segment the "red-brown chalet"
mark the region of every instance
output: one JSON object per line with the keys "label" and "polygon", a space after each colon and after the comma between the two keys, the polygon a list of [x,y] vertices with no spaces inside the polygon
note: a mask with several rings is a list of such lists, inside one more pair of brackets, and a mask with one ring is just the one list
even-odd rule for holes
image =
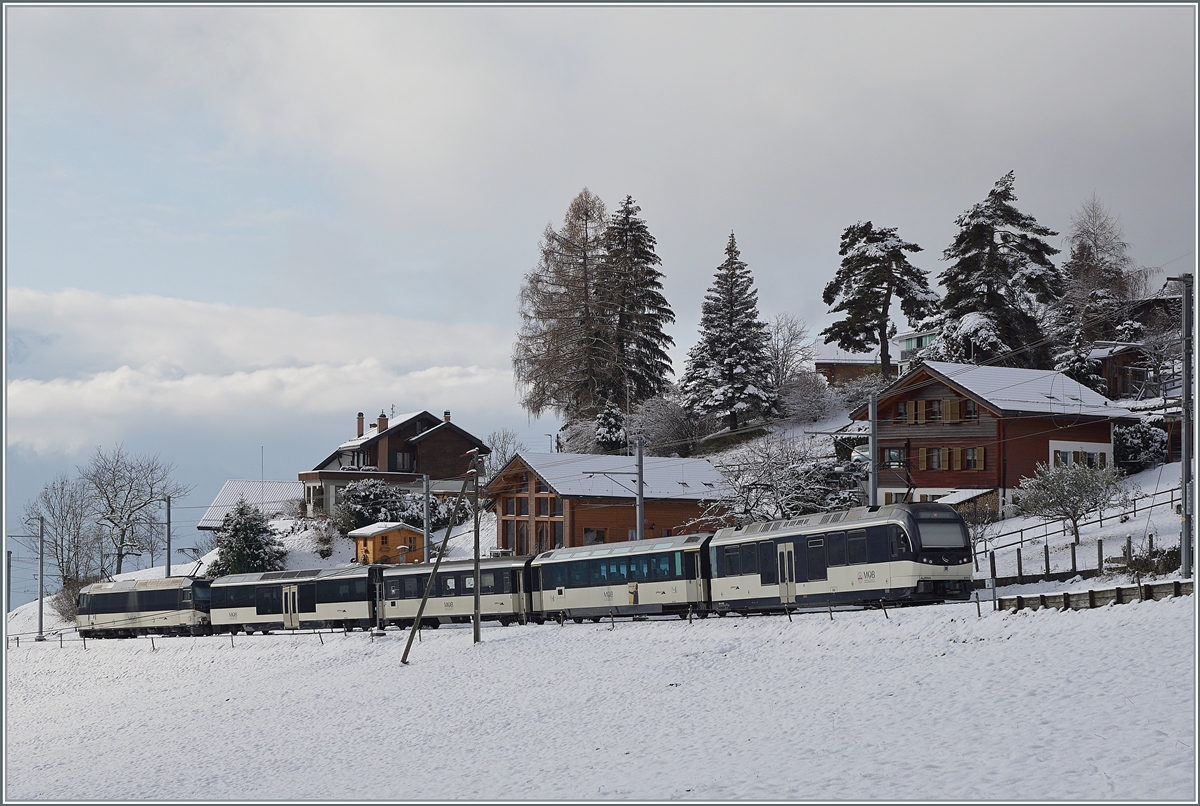
{"label": "red-brown chalet", "polygon": [[[1102,467],[1113,465],[1112,427],[1138,421],[1134,414],[1059,372],[932,362],[919,365],[880,393],[878,400],[879,489],[881,505],[902,500],[927,501],[957,493],[954,498],[968,498],[973,492],[994,491],[1005,504],[1011,503],[1011,493],[1023,477],[1033,477],[1037,463],[1056,465],[1082,463]],[[853,420],[868,420],[866,403],[850,413]]]}
{"label": "red-brown chalet", "polygon": [[429,475],[435,493],[457,493],[461,486],[461,476],[469,469],[470,459],[463,454],[476,448],[482,456],[490,453],[490,448],[477,438],[450,421],[450,411],[439,418],[425,411],[399,416],[391,424],[382,411],[375,423],[366,428],[362,411],[357,414],[357,436],[343,443],[313,470],[299,473],[298,478],[304,485],[305,508],[310,517],[325,515],[334,504],[339,503],[344,487],[353,480],[379,479],[391,484],[416,489],[422,482],[422,475]]}

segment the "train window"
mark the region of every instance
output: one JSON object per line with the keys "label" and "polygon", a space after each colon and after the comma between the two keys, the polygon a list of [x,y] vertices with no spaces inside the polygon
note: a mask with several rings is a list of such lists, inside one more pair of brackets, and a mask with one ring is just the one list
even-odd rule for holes
{"label": "train window", "polygon": [[439,595],[444,596],[454,596],[458,594],[456,586],[456,580],[454,576],[444,575],[439,578]]}
{"label": "train window", "polygon": [[897,557],[909,553],[911,549],[908,537],[903,528],[895,524],[889,524],[889,542],[891,557]]}
{"label": "train window", "polygon": [[626,558],[613,558],[608,561],[608,572],[607,576],[610,583],[618,584],[626,581],[628,577],[628,564]]}
{"label": "train window", "polygon": [[918,524],[919,537],[922,548],[963,548],[967,545],[965,533],[960,523],[952,522],[943,522],[923,521]]}
{"label": "train window", "polygon": [[726,546],[724,554],[724,558],[725,576],[736,576],[740,574],[740,549],[736,546]]}
{"label": "train window", "polygon": [[650,578],[649,558],[645,556],[635,556],[629,558],[629,580],[634,581],[646,580]]}
{"label": "train window", "polygon": [[761,585],[778,584],[777,563],[777,550],[775,544],[769,540],[758,544],[760,579]]}
{"label": "train window", "polygon": [[495,575],[493,572],[487,572],[481,571],[480,576],[480,590],[481,594],[492,594],[496,592]]}
{"label": "train window", "polygon": [[564,564],[553,564],[555,565],[543,566],[543,580],[547,582],[547,586],[552,588],[563,587],[567,584],[567,566]]}
{"label": "train window", "polygon": [[606,584],[606,562],[603,560],[590,560],[588,563],[588,579],[590,585],[602,585]]}
{"label": "train window", "polygon": [[827,566],[846,566],[846,546],[845,539],[846,537],[844,532],[835,532],[827,535],[826,548],[827,546]]}
{"label": "train window", "polygon": [[743,575],[758,574],[757,551],[755,544],[744,544],[741,548],[741,572]]}
{"label": "train window", "polygon": [[654,579],[670,579],[672,575],[671,572],[671,554],[654,555],[651,559],[651,577]]}
{"label": "train window", "polygon": [[824,538],[808,539],[807,552],[807,574],[809,582],[827,579],[825,545]]}
{"label": "train window", "polygon": [[300,612],[306,612],[311,613],[316,612],[316,599],[315,584],[311,583],[307,583],[298,585],[298,608]]}
{"label": "train window", "polygon": [[469,594],[473,595],[475,587],[474,584],[475,582],[473,573],[462,576],[462,583],[461,587],[464,594]]}
{"label": "train window", "polygon": [[683,552],[679,551],[674,553],[675,561],[675,578],[683,578],[682,556]]}
{"label": "train window", "polygon": [[697,560],[699,556],[698,552],[689,551],[684,553],[684,569],[683,573],[685,579],[698,579],[697,566]]}
{"label": "train window", "polygon": [[77,608],[80,613],[88,613],[88,595],[84,593],[80,593],[78,597]]}
{"label": "train window", "polygon": [[136,592],[137,611],[149,611],[172,610],[178,609],[178,595],[177,590],[144,590]]}
{"label": "train window", "polygon": [[385,598],[391,600],[401,598],[401,580],[397,578],[385,579]]}
{"label": "train window", "polygon": [[192,591],[189,589],[185,589],[181,591],[181,601],[190,605],[192,598]]}
{"label": "train window", "polygon": [[568,579],[568,584],[573,587],[582,587],[586,585],[587,571],[587,562],[582,560],[567,563]]}
{"label": "train window", "polygon": [[846,544],[848,565],[867,563],[868,559],[867,554],[867,542],[865,530],[856,530],[848,533]]}
{"label": "train window", "polygon": [[255,598],[256,614],[261,615],[282,614],[282,607],[281,588],[277,586],[260,586],[255,589]]}

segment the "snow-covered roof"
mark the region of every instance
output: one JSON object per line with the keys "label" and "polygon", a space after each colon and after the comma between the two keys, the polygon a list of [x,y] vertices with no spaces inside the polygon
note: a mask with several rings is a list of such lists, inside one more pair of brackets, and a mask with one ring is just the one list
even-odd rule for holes
{"label": "snow-covered roof", "polygon": [[378,522],[373,524],[353,530],[347,533],[349,537],[372,537],[399,528],[403,528],[412,531],[422,531],[404,522]]}
{"label": "snow-covered roof", "polygon": [[[591,497],[631,499],[636,498],[636,458],[631,456],[555,453],[535,453],[522,451],[515,456],[551,487],[556,494],[566,497]],[[727,491],[728,481],[708,460],[658,457],[643,457],[643,496],[649,499],[713,500]]]}
{"label": "snow-covered roof", "polygon": [[251,505],[257,507],[269,516],[282,514],[284,506],[287,502],[304,497],[303,483],[299,481],[230,479],[225,483],[198,523],[196,528],[202,530],[214,530],[221,526],[225,515],[233,509],[242,497]]}
{"label": "snow-covered roof", "polygon": [[879,364],[879,351],[863,353],[853,353],[839,349],[835,344],[818,343],[813,361],[820,362],[832,362],[848,364]]}
{"label": "snow-covered roof", "polygon": [[1131,412],[1100,394],[1059,372],[1054,371],[951,363],[930,361],[921,366],[1002,411],[1114,418],[1135,418]]}
{"label": "snow-covered roof", "polygon": [[990,493],[995,492],[996,488],[987,488],[977,489],[967,489],[954,491],[937,499],[937,503],[949,505],[960,504],[974,499]]}
{"label": "snow-covered roof", "polygon": [[434,419],[438,419],[428,412],[418,411],[397,416],[389,419],[388,426],[382,432],[378,430],[378,421],[370,422],[363,435],[343,442],[338,447],[338,451],[354,449],[366,443],[389,430],[406,424],[419,416],[424,415]]}

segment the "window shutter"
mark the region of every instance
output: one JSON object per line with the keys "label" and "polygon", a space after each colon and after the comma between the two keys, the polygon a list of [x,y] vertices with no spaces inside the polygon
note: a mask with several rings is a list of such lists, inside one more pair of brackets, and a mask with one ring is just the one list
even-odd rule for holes
{"label": "window shutter", "polygon": [[962,448],[953,448],[953,469],[957,471],[962,469],[962,464],[961,460]]}
{"label": "window shutter", "polygon": [[1079,464],[1083,463],[1083,452],[1079,451],[1073,451],[1072,454],[1072,464]]}
{"label": "window shutter", "polygon": [[924,400],[919,400],[914,402],[917,408],[917,422],[923,425],[926,421],[926,405]]}
{"label": "window shutter", "polygon": [[955,398],[943,400],[943,418],[945,422],[961,422],[960,409],[960,401]]}
{"label": "window shutter", "polygon": [[918,470],[927,470],[927,449],[922,447],[918,449]]}
{"label": "window shutter", "polygon": [[909,401],[906,410],[906,424],[910,425],[914,424],[916,416],[916,401]]}
{"label": "window shutter", "polygon": [[1101,469],[1106,469],[1106,464],[1107,454],[1101,451],[1098,455],[1098,467]]}
{"label": "window shutter", "polygon": [[975,469],[980,470],[984,470],[986,466],[985,463],[985,450],[982,446],[976,449],[976,465]]}

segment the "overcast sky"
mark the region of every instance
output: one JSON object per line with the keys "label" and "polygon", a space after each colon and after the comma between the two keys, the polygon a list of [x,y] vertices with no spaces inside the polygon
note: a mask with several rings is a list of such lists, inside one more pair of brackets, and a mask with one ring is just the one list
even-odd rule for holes
{"label": "overcast sky", "polygon": [[[1014,169],[1019,208],[1060,233],[1092,192],[1119,217],[1137,262],[1178,274],[1193,267],[1196,211],[1195,19],[1193,6],[1135,7],[106,8],[6,6],[6,525],[13,531],[20,507],[53,473],[80,465],[97,446],[160,453],[195,490],[185,504],[205,506],[228,478],[267,478],[293,479],[352,433],[355,412],[452,410],[456,422],[480,437],[507,425],[540,450],[557,422],[528,420],[516,401],[509,362],[518,290],[547,222],[559,225],[571,199],[586,185],[612,208],[632,194],[659,243],[666,296],[675,311],[675,372],[694,341],[701,301],[732,230],[758,285],[762,315],[793,312],[817,332],[831,322],[819,294],[836,269],[843,228],[867,218],[925,247],[913,261],[936,278],[957,217]],[[175,514],[187,531],[201,510]]]}

